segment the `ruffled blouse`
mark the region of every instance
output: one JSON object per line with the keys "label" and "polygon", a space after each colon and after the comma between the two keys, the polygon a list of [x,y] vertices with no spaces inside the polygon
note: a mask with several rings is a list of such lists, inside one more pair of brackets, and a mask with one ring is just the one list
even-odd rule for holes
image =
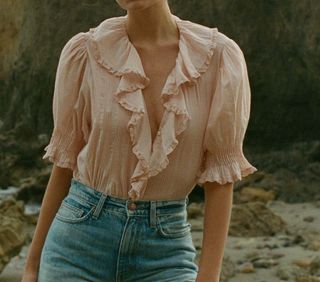
{"label": "ruffled blouse", "polygon": [[206,182],[217,182],[221,184],[237,181],[257,170],[245,157],[243,151],[243,142],[250,115],[250,87],[245,59],[242,51],[235,41],[218,31],[216,27],[212,28],[173,16],[179,30],[179,50],[175,65],[168,76],[161,92],[161,98],[164,112],[156,137],[152,140],[150,124],[142,91],[151,81],[146,75],[139,54],[129,39],[125,26],[127,15],[106,19],[97,26],[72,36],[62,49],[56,74],[52,106],[54,126],[49,144],[45,148],[43,159],[47,159],[58,166],[73,170],[73,177],[96,190],[125,199],[165,200],[185,198],[197,184],[201,186]]}

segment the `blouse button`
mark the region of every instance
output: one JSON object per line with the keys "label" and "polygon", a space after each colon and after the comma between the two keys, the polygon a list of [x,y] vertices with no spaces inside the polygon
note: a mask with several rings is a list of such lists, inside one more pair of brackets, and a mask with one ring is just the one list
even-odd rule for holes
{"label": "blouse button", "polygon": [[161,134],[160,129],[157,133],[157,135],[160,135]]}

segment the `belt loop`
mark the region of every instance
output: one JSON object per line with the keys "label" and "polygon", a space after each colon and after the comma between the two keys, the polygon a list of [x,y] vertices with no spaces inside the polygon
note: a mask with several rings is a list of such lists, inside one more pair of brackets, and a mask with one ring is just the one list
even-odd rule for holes
{"label": "belt loop", "polygon": [[97,206],[95,208],[93,215],[93,216],[96,220],[99,216],[103,207],[105,201],[107,197],[107,195],[105,195],[105,194],[101,192],[101,193]]}
{"label": "belt loop", "polygon": [[150,204],[150,227],[156,227],[156,201],[152,201],[151,199]]}
{"label": "belt loop", "polygon": [[[69,189],[69,194],[71,190],[73,189],[77,189],[78,187],[78,182],[73,178],[72,177],[71,183]],[[71,187],[75,187],[73,188],[71,189]]]}

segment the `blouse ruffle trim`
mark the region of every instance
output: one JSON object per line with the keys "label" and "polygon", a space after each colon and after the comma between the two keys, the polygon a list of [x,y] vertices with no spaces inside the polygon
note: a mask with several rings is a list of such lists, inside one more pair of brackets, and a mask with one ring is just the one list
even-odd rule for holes
{"label": "blouse ruffle trim", "polygon": [[72,170],[76,169],[75,168],[75,162],[70,160],[70,159],[68,156],[68,152],[66,152],[59,150],[53,145],[47,145],[44,149],[46,152],[44,156],[43,155],[43,159],[47,159],[51,162],[55,164],[60,167],[64,168],[68,168]]}
{"label": "blouse ruffle trim", "polygon": [[127,125],[132,145],[132,152],[136,155],[138,162],[130,180],[131,188],[128,194],[133,200],[143,197],[148,179],[156,175],[169,165],[168,155],[175,149],[178,144],[177,136],[187,128],[190,119],[181,85],[186,83],[190,85],[195,83],[198,78],[208,69],[212,56],[216,47],[216,37],[219,29],[201,26],[174,16],[180,33],[179,50],[175,65],[167,79],[161,93],[162,102],[165,109],[155,140],[152,141],[150,124],[143,97],[142,89],[149,85],[150,80],[145,73],[139,55],[127,36],[125,25],[127,16],[108,18],[97,27],[90,30],[91,39],[90,43],[95,58],[98,63],[112,74],[120,77],[119,84],[114,94],[115,100],[127,110],[132,112],[131,117]]}
{"label": "blouse ruffle trim", "polygon": [[72,147],[69,145],[72,144],[73,140],[73,135],[71,134],[60,134],[54,130],[51,139],[49,143],[44,149],[45,153],[42,158],[42,159],[46,159],[60,167],[67,168],[74,170],[76,165],[76,160],[74,152],[68,149],[68,148]]}
{"label": "blouse ruffle trim", "polygon": [[196,183],[201,186],[206,182],[217,182],[222,185],[228,182],[233,183],[257,171],[257,168],[251,165],[244,155],[242,150],[239,150],[227,152],[225,151],[221,151],[214,154],[207,152],[205,164],[203,169],[198,171],[196,179]]}

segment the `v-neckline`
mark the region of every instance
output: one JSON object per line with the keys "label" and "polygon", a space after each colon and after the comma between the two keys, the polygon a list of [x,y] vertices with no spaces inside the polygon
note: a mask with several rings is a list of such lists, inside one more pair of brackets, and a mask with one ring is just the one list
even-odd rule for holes
{"label": "v-neckline", "polygon": [[194,85],[201,76],[205,73],[209,66],[217,44],[218,29],[205,27],[187,20],[183,20],[172,14],[179,29],[179,49],[175,66],[168,76],[161,92],[161,96],[165,108],[156,137],[152,141],[150,122],[147,114],[142,91],[150,82],[150,78],[146,77],[139,54],[128,38],[124,28],[123,21],[128,17],[124,16],[106,19],[98,27],[90,29],[88,44],[97,63],[112,75],[119,78],[118,85],[112,94],[116,102],[131,113],[127,126],[132,148],[132,152],[138,159],[130,180],[131,189],[127,193],[133,199],[143,197],[149,178],[157,175],[169,165],[169,156],[175,149],[179,143],[178,136],[186,130],[192,117],[189,113],[183,85]]}
{"label": "v-neckline", "polygon": [[[175,59],[175,63],[173,67],[167,76],[160,92],[160,96],[163,101],[164,99],[164,91],[167,85],[173,74],[178,66],[181,57],[182,43],[182,31],[178,21],[179,17],[172,15],[177,27],[179,35],[178,45],[179,49],[177,55]],[[164,106],[165,101],[162,102],[163,111],[159,126],[156,130],[155,138],[152,137],[152,131],[150,121],[150,117],[148,109],[146,106],[145,98],[142,94],[142,98],[148,121],[151,143],[151,148],[152,152],[154,151],[155,143],[161,135],[161,130],[164,124],[166,117],[165,117],[167,109]],[[129,15],[125,15],[122,20],[121,27],[124,34],[124,38],[125,38],[131,50],[133,50],[143,73],[148,82],[147,84],[149,85],[151,79],[147,76],[143,66],[141,58],[136,48],[129,38],[125,23]]]}

